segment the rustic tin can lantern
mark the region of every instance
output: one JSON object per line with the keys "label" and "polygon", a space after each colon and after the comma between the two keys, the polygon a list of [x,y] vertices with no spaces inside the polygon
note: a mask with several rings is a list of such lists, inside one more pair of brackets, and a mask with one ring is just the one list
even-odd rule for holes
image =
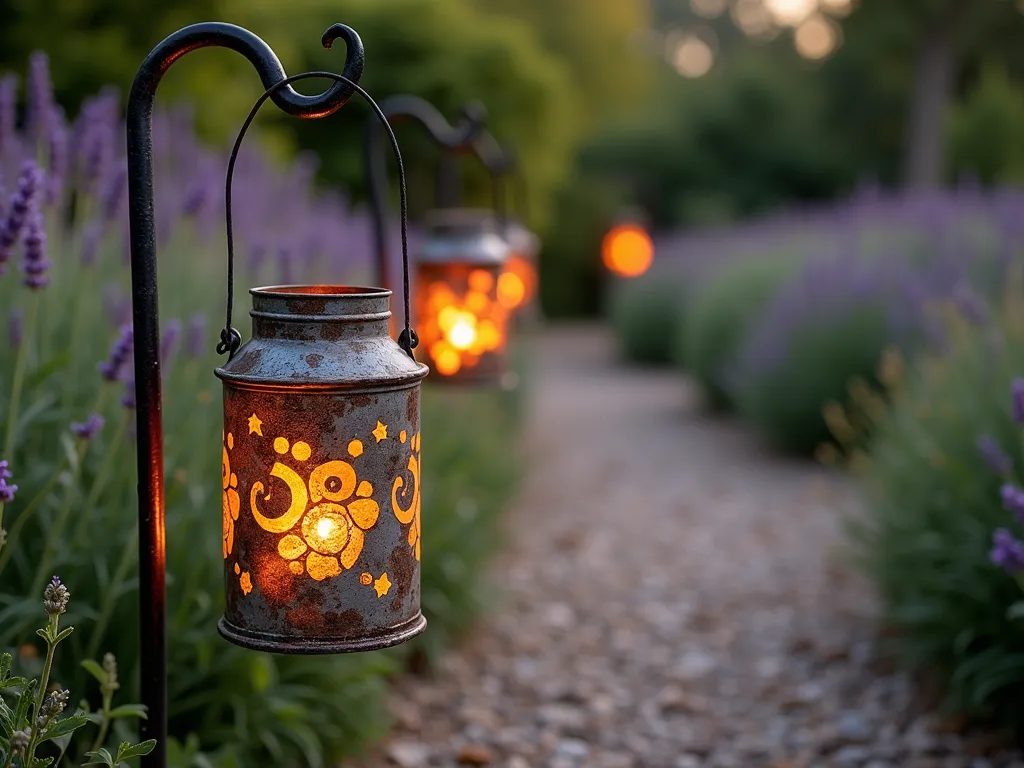
{"label": "rustic tin can lantern", "polygon": [[419,634],[426,624],[420,612],[420,562],[419,383],[427,372],[388,336],[390,291],[340,286],[286,286],[253,290],[253,336],[217,374],[224,383],[223,506],[223,545],[227,607],[219,631],[234,643],[255,649],[280,652],[336,652],[384,648]]}
{"label": "rustic tin can lantern", "polygon": [[536,293],[538,279],[536,261],[540,245],[539,238],[519,221],[510,220],[505,229],[505,237],[509,247],[510,254],[503,271],[498,281],[498,299],[508,310],[517,311],[531,303]]}
{"label": "rustic tin can lantern", "polygon": [[417,257],[416,303],[421,344],[438,379],[455,383],[491,383],[504,385],[510,382],[506,365],[510,309],[500,300],[499,286],[509,254],[509,248],[491,211],[460,209],[443,209],[430,212],[425,218],[425,237]]}

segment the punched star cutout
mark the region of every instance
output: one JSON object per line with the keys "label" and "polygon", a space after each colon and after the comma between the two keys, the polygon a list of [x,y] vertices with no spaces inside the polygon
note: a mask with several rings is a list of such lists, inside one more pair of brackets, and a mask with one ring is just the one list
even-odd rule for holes
{"label": "punched star cutout", "polygon": [[262,429],[262,422],[255,413],[248,419],[249,435],[254,433],[261,437],[263,436]]}
{"label": "punched star cutout", "polygon": [[375,580],[373,586],[379,599],[387,595],[392,585],[388,578],[386,571],[379,578]]}
{"label": "punched star cutout", "polygon": [[387,438],[387,426],[378,420],[376,428],[372,432],[378,443],[382,441]]}

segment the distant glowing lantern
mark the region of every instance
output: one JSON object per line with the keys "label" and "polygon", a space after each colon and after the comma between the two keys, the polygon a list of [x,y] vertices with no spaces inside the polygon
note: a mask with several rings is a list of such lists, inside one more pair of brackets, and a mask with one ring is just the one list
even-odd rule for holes
{"label": "distant glowing lantern", "polygon": [[652,264],[654,256],[654,248],[652,240],[646,230],[634,223],[627,223],[616,226],[608,232],[603,241],[603,261],[606,267],[615,274],[625,277],[636,277],[645,273]]}
{"label": "distant glowing lantern", "polygon": [[427,372],[389,337],[389,290],[327,286],[285,286],[253,289],[253,336],[217,374],[224,382],[224,428],[222,452],[222,508],[226,611],[219,630],[230,641],[257,650],[293,653],[321,653],[376,649],[395,645],[421,632],[426,624],[420,612],[420,383]]}
{"label": "distant glowing lantern", "polygon": [[497,288],[499,302],[509,310],[516,310],[529,304],[535,296],[537,287],[537,275],[536,260],[540,245],[537,236],[519,222],[512,221],[505,227],[505,238],[509,247],[509,257],[501,274],[498,279]]}
{"label": "distant glowing lantern", "polygon": [[417,258],[417,321],[421,350],[425,352],[437,380],[456,383],[501,384],[507,380],[506,358],[510,310],[522,301],[525,293],[512,285],[505,270],[510,250],[491,212],[460,209],[434,210],[427,215],[425,237]]}

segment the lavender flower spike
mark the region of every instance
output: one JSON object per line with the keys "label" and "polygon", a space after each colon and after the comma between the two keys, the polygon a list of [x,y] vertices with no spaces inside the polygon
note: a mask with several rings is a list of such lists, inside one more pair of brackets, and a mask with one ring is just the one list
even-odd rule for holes
{"label": "lavender flower spike", "polygon": [[34,291],[46,286],[50,282],[47,273],[51,265],[46,253],[46,236],[42,213],[34,211],[29,218],[26,229],[24,240],[24,253],[23,270],[25,274],[25,285]]}
{"label": "lavender flower spike", "polygon": [[2,274],[3,264],[9,260],[13,249],[19,239],[30,212],[34,206],[38,192],[43,180],[42,171],[31,161],[26,161],[23,165],[18,180],[18,189],[11,198],[10,206],[5,219],[0,225],[0,274]]}
{"label": "lavender flower spike", "polygon": [[71,431],[78,437],[84,440],[90,440],[98,434],[102,429],[105,423],[104,418],[97,414],[91,414],[85,423],[74,422],[70,426]]}
{"label": "lavender flower spike", "polygon": [[122,405],[129,410],[134,410],[136,407],[136,389],[134,376],[130,376],[125,382],[125,390],[121,400]]}
{"label": "lavender flower spike", "polygon": [[990,554],[990,559],[994,564],[1003,568],[1012,576],[1024,570],[1024,543],[1014,537],[1012,533],[1005,529],[997,529],[993,535],[993,544]]}
{"label": "lavender flower spike", "polygon": [[118,340],[112,345],[108,359],[99,365],[99,369],[104,379],[109,382],[114,382],[119,380],[125,367],[133,355],[133,328],[129,325],[123,325]]}
{"label": "lavender flower spike", "polygon": [[1002,476],[1010,472],[1012,468],[1012,460],[1005,452],[992,435],[982,435],[977,442],[977,449],[984,459],[989,468],[994,474]]}
{"label": "lavender flower spike", "polygon": [[38,138],[44,136],[50,123],[54,106],[53,86],[50,72],[49,59],[46,53],[42,51],[37,51],[31,54],[26,86],[28,103],[27,122],[34,138]]}
{"label": "lavender flower spike", "polygon": [[1020,425],[1024,425],[1024,378],[1018,378],[1013,381],[1011,386],[1012,406],[1012,415],[1014,422]]}
{"label": "lavender flower spike", "polygon": [[1024,491],[1010,484],[1004,484],[1001,489],[1001,496],[1004,508],[1016,515],[1018,519],[1024,521]]}
{"label": "lavender flower spike", "polygon": [[8,462],[5,460],[0,460],[0,503],[8,503],[14,501],[18,486],[7,482],[12,476],[8,468]]}

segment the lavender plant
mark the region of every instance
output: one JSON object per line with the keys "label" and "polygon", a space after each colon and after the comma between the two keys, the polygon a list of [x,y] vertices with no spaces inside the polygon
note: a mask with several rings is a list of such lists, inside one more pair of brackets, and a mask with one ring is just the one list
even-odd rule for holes
{"label": "lavender plant", "polygon": [[858,418],[846,418],[847,442],[858,438],[861,476],[867,502],[864,517],[849,522],[859,560],[879,593],[891,648],[909,669],[923,670],[946,685],[949,707],[973,717],[990,718],[1017,731],[1024,725],[1019,703],[1024,687],[1021,649],[1024,645],[1024,622],[1020,622],[1021,585],[1017,577],[1020,531],[1016,517],[1022,501],[1014,468],[1022,466],[1020,382],[1015,382],[1024,363],[1024,283],[1015,268],[1001,301],[992,308],[988,324],[979,324],[959,311],[945,316],[943,349],[904,361],[902,373],[888,377],[885,395],[874,395],[874,406],[857,408]]}
{"label": "lavender plant", "polygon": [[[132,357],[127,240],[126,172],[118,95],[110,89],[87,101],[71,123],[53,102],[43,55],[34,56],[22,120],[17,122],[16,80],[0,78],[0,259],[0,301],[8,328],[0,347],[0,537],[0,649],[32,648],[35,610],[25,594],[38,594],[58,570],[85,596],[67,609],[76,633],[61,637],[62,652],[53,661],[52,673],[74,691],[104,675],[93,718],[116,717],[93,744],[72,743],[62,759],[69,764],[113,764],[131,757],[106,740],[131,741],[124,709],[110,704],[112,668],[78,662],[110,652],[124,663],[118,685],[138,690],[138,653],[134,636],[119,629],[137,623]],[[203,146],[192,132],[189,111],[180,108],[154,116],[155,160],[163,326],[162,353],[165,392],[167,474],[172,732],[182,739],[195,732],[209,763],[324,766],[382,729],[381,697],[391,658],[319,660],[261,658],[230,647],[216,636],[222,577],[219,550],[219,524],[212,489],[217,488],[219,398],[212,375],[216,330],[205,318],[222,314],[224,152]],[[239,285],[294,279],[356,281],[369,269],[366,215],[351,211],[342,195],[317,189],[308,159],[288,168],[269,161],[254,143],[239,159],[235,187]],[[30,674],[39,658],[14,652],[11,669],[18,675]],[[190,317],[188,333],[177,317]]]}
{"label": "lavender plant", "polygon": [[[98,726],[98,733],[83,765],[117,766],[129,759],[147,754],[156,746],[153,739],[133,745],[123,741],[112,754],[104,745],[111,723],[117,719],[145,717],[145,709],[137,704],[112,708],[113,692],[119,688],[116,661],[111,654],[106,655],[102,666],[91,660],[82,663],[89,668],[96,668],[105,706],[100,712],[91,713],[85,701],[70,715],[64,714],[70,700],[70,691],[50,685],[57,647],[72,634],[73,626],[60,627],[60,618],[67,610],[71,594],[55,575],[44,590],[43,606],[48,619],[46,625],[36,631],[46,644],[45,660],[39,677],[30,679],[12,675],[13,657],[9,652],[0,656],[0,764],[5,768],[41,768],[61,764],[73,735],[82,728],[92,723]],[[5,695],[12,699],[12,707]]]}
{"label": "lavender plant", "polygon": [[[5,332],[0,339],[0,458],[0,525],[8,541],[0,547],[0,650],[32,647],[37,606],[24,595],[39,594],[55,571],[77,586],[67,617],[77,629],[63,641],[51,673],[71,690],[85,690],[105,667],[78,663],[110,651],[121,662],[118,684],[131,693],[139,689],[138,642],[129,628],[138,622],[133,350],[129,294],[125,166],[118,94],[106,89],[68,120],[53,102],[38,58],[21,123],[13,77],[0,77],[0,188],[0,232],[10,243],[3,255],[0,296]],[[401,658],[397,653],[324,658],[280,657],[248,652],[225,643],[216,633],[223,592],[220,508],[220,399],[214,350],[224,301],[223,178],[226,152],[203,146],[192,131],[190,111],[180,107],[154,117],[155,192],[160,261],[164,398],[171,741],[167,745],[173,768],[273,765],[283,768],[327,768],[382,733],[387,723],[382,698]],[[370,268],[368,217],[350,209],[343,194],[314,185],[315,165],[308,157],[284,167],[266,158],[255,135],[236,166],[235,215],[237,286],[292,281],[363,282]],[[444,547],[444,560],[425,557],[424,603],[438,639],[476,608],[476,581],[498,511],[508,496],[510,424],[486,402],[477,416],[494,420],[494,429],[470,431],[433,444],[431,450],[448,458],[424,482],[426,511],[434,517],[423,547]],[[116,748],[74,741],[62,759],[71,764],[119,759]],[[13,671],[23,677],[37,672],[37,656],[14,652]],[[116,718],[103,739],[120,743],[134,738],[124,719]],[[88,717],[116,713],[102,684]],[[424,418],[451,405],[437,402],[424,397]]]}

